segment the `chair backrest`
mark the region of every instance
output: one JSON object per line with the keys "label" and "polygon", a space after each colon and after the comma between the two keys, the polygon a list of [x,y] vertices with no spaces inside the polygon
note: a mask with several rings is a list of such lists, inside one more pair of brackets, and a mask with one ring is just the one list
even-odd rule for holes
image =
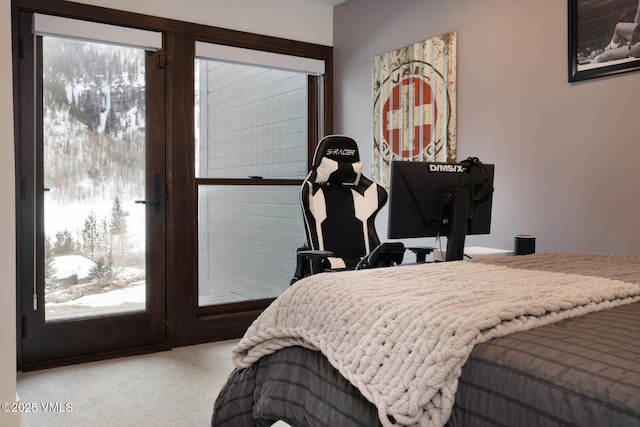
{"label": "chair backrest", "polygon": [[300,195],[308,242],[311,249],[333,251],[337,256],[328,258],[332,269],[353,269],[362,257],[366,255],[380,244],[380,240],[375,229],[375,217],[387,201],[387,193],[384,188],[361,174],[363,163],[360,159],[357,143],[351,137],[339,135],[331,135],[323,138],[316,148],[310,172],[303,183]]}

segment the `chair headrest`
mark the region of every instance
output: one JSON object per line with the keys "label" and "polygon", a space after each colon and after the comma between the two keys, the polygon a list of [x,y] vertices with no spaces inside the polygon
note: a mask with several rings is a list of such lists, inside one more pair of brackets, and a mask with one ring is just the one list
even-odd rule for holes
{"label": "chair headrest", "polygon": [[312,171],[308,179],[313,182],[318,184],[329,183],[337,183],[357,185],[360,179],[363,163],[360,159],[357,143],[351,137],[339,135],[330,135],[323,138],[319,143],[315,152],[312,164]]}

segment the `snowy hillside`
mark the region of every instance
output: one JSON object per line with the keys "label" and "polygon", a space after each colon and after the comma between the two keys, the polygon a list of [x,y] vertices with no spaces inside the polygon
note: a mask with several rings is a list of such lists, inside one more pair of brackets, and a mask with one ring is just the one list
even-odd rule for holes
{"label": "snowy hillside", "polygon": [[[146,129],[144,55],[142,50],[48,37],[43,38],[43,152],[45,199],[45,280],[49,293],[66,293],[68,298],[123,288],[135,281],[144,280],[145,208],[133,201],[145,198],[145,133]],[[135,273],[122,275],[125,270]]]}

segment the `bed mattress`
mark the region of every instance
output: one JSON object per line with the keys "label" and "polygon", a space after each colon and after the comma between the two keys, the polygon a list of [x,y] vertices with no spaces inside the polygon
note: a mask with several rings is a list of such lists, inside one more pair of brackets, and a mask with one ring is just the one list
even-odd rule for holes
{"label": "bed mattress", "polygon": [[[475,347],[463,368],[451,417],[447,425],[451,427],[472,426],[530,426],[633,427],[640,426],[640,303],[634,303],[494,339]],[[277,420],[283,420],[293,426],[380,426],[377,408],[368,401],[332,367],[321,353],[301,347],[290,347],[263,358],[247,369],[235,369],[215,403],[212,426],[269,426]]]}
{"label": "bed mattress", "polygon": [[[295,426],[334,425],[462,425],[551,426],[555,425],[598,426],[607,425],[638,426],[640,402],[639,335],[640,257],[557,254],[509,257],[475,263],[459,262],[451,265],[381,271],[377,273],[342,273],[301,281],[272,304],[252,326],[234,352],[235,370],[216,401],[212,424],[229,426],[268,425],[279,418]],[[347,361],[360,370],[351,372]],[[361,380],[372,371],[368,383]]]}

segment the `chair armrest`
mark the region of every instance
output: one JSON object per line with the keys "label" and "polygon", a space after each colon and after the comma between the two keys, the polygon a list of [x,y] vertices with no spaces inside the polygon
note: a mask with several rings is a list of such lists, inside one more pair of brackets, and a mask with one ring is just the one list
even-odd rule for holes
{"label": "chair armrest", "polygon": [[335,253],[331,251],[305,249],[301,248],[296,252],[297,264],[296,272],[289,285],[291,285],[301,278],[324,271],[323,265],[328,258],[335,255]]}
{"label": "chair armrest", "polygon": [[313,250],[302,250],[297,252],[297,255],[307,259],[312,260],[325,259],[332,256],[335,256],[335,253],[331,251],[321,250]]}

